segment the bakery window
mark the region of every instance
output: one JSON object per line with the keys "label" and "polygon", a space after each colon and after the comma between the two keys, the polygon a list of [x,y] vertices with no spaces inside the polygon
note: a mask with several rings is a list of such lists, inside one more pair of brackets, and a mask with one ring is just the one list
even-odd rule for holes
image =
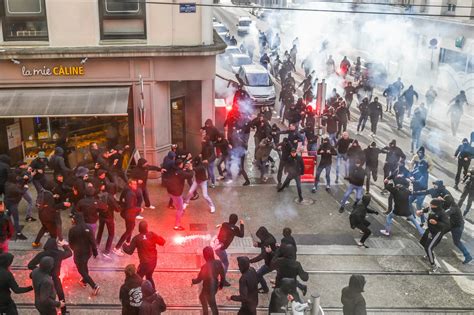
{"label": "bakery window", "polygon": [[44,0],[0,0],[0,5],[3,9],[2,16],[2,21],[3,37],[5,41],[48,41],[48,32],[45,2]]}

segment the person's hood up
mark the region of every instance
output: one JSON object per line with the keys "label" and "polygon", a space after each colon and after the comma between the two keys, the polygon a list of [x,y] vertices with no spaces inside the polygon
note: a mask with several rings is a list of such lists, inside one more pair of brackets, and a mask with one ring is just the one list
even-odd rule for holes
{"label": "person's hood up", "polygon": [[269,235],[270,234],[266,228],[267,227],[262,226],[257,230],[256,235],[261,241],[265,240]]}
{"label": "person's hood up", "polygon": [[213,126],[213,121],[211,119],[207,119],[205,122],[205,126]]}
{"label": "person's hood up", "polygon": [[214,260],[215,260],[213,247],[207,246],[203,249],[203,256],[206,262],[208,262]]}
{"label": "person's hood up", "polygon": [[3,253],[1,254],[0,255],[0,268],[2,268],[6,269],[10,267],[13,261],[14,255],[10,253]]}
{"label": "person's hood up", "polygon": [[371,196],[368,194],[364,194],[362,198],[362,204],[366,207],[368,206],[371,200]]}
{"label": "person's hood up", "polygon": [[58,250],[57,242],[55,238],[49,238],[46,242],[43,248],[44,248],[45,251],[52,250]]}
{"label": "person's hood up", "polygon": [[143,298],[146,298],[155,294],[156,292],[151,283],[149,280],[144,280],[141,286],[141,287]]}
{"label": "person's hood up", "polygon": [[364,288],[366,281],[363,275],[354,274],[350,277],[349,284],[349,288],[350,288],[355,291],[360,292],[364,292]]}
{"label": "person's hood up", "polygon": [[64,150],[60,147],[56,147],[54,153],[54,154],[59,156],[63,156],[64,152]]}
{"label": "person's hood up", "polygon": [[173,151],[169,151],[167,155],[167,158],[170,159],[175,159],[176,157],[176,153]]}
{"label": "person's hood up", "polygon": [[438,187],[438,188],[442,188],[444,187],[444,183],[443,180],[437,180],[432,183]]}
{"label": "person's hood up", "polygon": [[50,274],[53,269],[54,265],[54,260],[53,258],[49,256],[46,256],[41,259],[39,264],[39,268],[43,273]]}
{"label": "person's hood up", "polygon": [[147,162],[147,160],[143,158],[140,158],[137,163],[137,167],[144,167],[144,166]]}
{"label": "person's hood up", "polygon": [[421,154],[423,157],[425,154],[425,150],[424,146],[422,146],[417,150],[417,154]]}
{"label": "person's hood up", "polygon": [[396,146],[396,144],[397,144],[395,139],[393,139],[389,144],[389,145],[393,146],[391,145]]}
{"label": "person's hood up", "polygon": [[463,138],[462,142],[463,146],[469,146],[469,140],[467,138]]}
{"label": "person's hood up", "polygon": [[75,173],[76,177],[80,177],[81,178],[88,174],[89,172],[88,168],[81,166],[77,168]]}
{"label": "person's hood up", "polygon": [[281,244],[280,249],[283,257],[290,259],[295,259],[296,257],[296,251],[295,247],[291,244]]}
{"label": "person's hood up", "polygon": [[249,270],[250,266],[250,261],[248,257],[244,256],[241,256],[237,257],[238,266],[241,273],[243,274]]}
{"label": "person's hood up", "polygon": [[372,142],[369,147],[374,148],[376,147],[376,142]]}
{"label": "person's hood up", "polygon": [[95,188],[90,186],[87,186],[85,190],[85,195],[89,197],[91,197],[95,195]]}
{"label": "person's hood up", "polygon": [[11,161],[10,157],[9,156],[5,154],[1,154],[0,157],[0,162],[2,162],[6,164],[10,165]]}
{"label": "person's hood up", "polygon": [[43,189],[47,191],[52,191],[54,189],[54,185],[53,181],[50,180],[46,180],[43,185]]}
{"label": "person's hood up", "polygon": [[449,194],[445,196],[444,197],[443,207],[444,209],[448,209],[453,205],[455,205],[455,202],[453,197],[451,197],[453,196]]}
{"label": "person's hood up", "polygon": [[142,234],[146,234],[148,231],[148,223],[145,221],[141,221],[139,224],[139,233]]}

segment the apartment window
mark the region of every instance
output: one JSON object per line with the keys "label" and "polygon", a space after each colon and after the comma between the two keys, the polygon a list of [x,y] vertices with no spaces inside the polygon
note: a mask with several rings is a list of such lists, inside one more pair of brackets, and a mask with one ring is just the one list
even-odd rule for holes
{"label": "apartment window", "polygon": [[3,10],[2,14],[3,16],[2,21],[4,40],[7,41],[20,41],[43,40],[48,40],[48,33],[45,6],[45,0],[0,0],[0,5]]}
{"label": "apartment window", "polygon": [[135,2],[128,0],[100,0],[101,34],[101,39],[146,39],[146,20],[145,1],[139,0]]}

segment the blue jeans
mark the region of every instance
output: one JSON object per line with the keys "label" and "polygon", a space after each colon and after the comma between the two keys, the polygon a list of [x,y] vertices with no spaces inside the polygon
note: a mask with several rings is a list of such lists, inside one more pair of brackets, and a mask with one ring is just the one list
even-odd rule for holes
{"label": "blue jeans", "polygon": [[335,146],[336,145],[337,137],[336,138],[337,132],[333,132],[335,133],[329,133],[328,135],[329,141],[331,145],[331,146]]}
{"label": "blue jeans", "polygon": [[214,171],[215,161],[213,161],[208,163],[208,170],[209,178],[212,184],[215,184],[215,175]]}
{"label": "blue jeans", "polygon": [[208,203],[209,207],[214,207],[213,200],[209,197],[208,192],[207,180],[198,183],[197,180],[194,180],[192,185],[188,193],[185,198],[184,203],[189,203],[190,200],[199,186],[201,189],[203,197],[206,201]]}
{"label": "blue jeans", "polygon": [[33,200],[30,192],[28,191],[30,190],[26,190],[24,194],[23,193],[23,198],[27,203],[26,213],[26,217],[31,217],[32,215],[32,211],[34,206],[33,204]]}
{"label": "blue jeans", "polygon": [[181,226],[181,219],[184,213],[183,203],[183,199],[182,196],[176,196],[169,194],[169,195],[173,202],[173,204],[176,208],[175,222],[175,226]]}
{"label": "blue jeans", "polygon": [[225,274],[227,273],[229,265],[228,256],[226,252],[226,250],[222,249],[217,249],[219,250],[215,250],[215,254],[218,256],[224,267],[224,270]]}
{"label": "blue jeans", "polygon": [[341,206],[344,206],[352,192],[355,190],[356,200],[356,202],[360,200],[362,197],[364,190],[363,186],[356,186],[350,183],[341,201]]}
{"label": "blue jeans", "polygon": [[414,128],[416,129],[412,129],[411,138],[412,138],[411,143],[411,150],[413,151],[417,151],[420,146],[420,140],[422,129],[420,128]]}
{"label": "blue jeans", "polygon": [[[409,203],[411,208],[411,212],[415,215],[415,211],[413,209],[413,202],[415,202],[416,208],[417,210],[421,210],[423,206],[424,198],[425,200],[425,195],[421,195],[417,196],[411,195],[409,198]],[[420,217],[420,219],[421,223],[425,223],[427,221],[423,213]]]}
{"label": "blue jeans", "polygon": [[[394,217],[397,216],[393,213],[393,209],[387,217],[386,221],[385,230],[390,234],[392,222]],[[414,224],[419,234],[422,236],[424,233],[425,232],[423,228],[421,228],[416,219],[414,215],[412,215],[406,218]]]}
{"label": "blue jeans", "polygon": [[339,171],[341,160],[342,160],[344,168],[344,177],[348,176],[349,170],[349,165],[347,161],[347,153],[341,154],[338,153],[336,159],[336,179],[340,178],[339,177]]}
{"label": "blue jeans", "polygon": [[363,131],[367,122],[368,118],[368,116],[360,116],[358,123],[357,129],[358,133],[359,131]]}
{"label": "blue jeans", "polygon": [[461,239],[464,228],[464,224],[463,226],[452,228],[451,231],[453,242],[458,249],[463,253],[465,259],[467,259],[471,258],[471,256],[469,252],[462,242]]}
{"label": "blue jeans", "polygon": [[8,209],[8,214],[13,218],[13,222],[16,233],[21,233],[21,229],[20,227],[19,220],[18,203],[5,203],[6,209]]}
{"label": "blue jeans", "polygon": [[264,280],[264,275],[265,275],[271,272],[271,270],[268,266],[264,264],[257,270],[257,277],[259,284],[260,282],[261,287],[264,291],[268,291],[269,289],[265,279]]}
{"label": "blue jeans", "polygon": [[328,187],[330,186],[330,179],[331,165],[327,165],[329,166],[322,166],[324,167],[319,166],[317,167],[315,180],[314,187],[316,187],[317,189],[320,180],[320,176],[323,170],[325,170],[325,175],[327,188]]}

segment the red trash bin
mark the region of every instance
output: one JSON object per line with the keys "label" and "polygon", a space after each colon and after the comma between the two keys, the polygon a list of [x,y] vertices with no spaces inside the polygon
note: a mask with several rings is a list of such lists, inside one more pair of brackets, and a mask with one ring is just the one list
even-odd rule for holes
{"label": "red trash bin", "polygon": [[315,179],[315,173],[316,161],[314,156],[303,155],[302,157],[304,164],[304,175],[301,176],[301,182],[306,183],[314,183]]}

